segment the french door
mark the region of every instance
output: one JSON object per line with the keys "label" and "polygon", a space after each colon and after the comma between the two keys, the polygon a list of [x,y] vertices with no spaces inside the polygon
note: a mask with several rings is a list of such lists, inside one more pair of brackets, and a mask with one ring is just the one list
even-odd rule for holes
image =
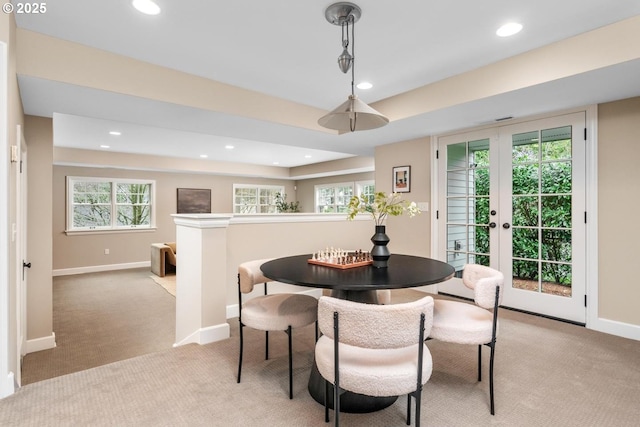
{"label": "french door", "polygon": [[[503,272],[505,276],[503,305],[581,323],[585,322],[585,178],[585,112],[438,138],[438,218],[439,254],[460,273],[465,264],[474,263],[490,266]],[[471,298],[472,292],[455,279],[440,285],[438,291]]]}

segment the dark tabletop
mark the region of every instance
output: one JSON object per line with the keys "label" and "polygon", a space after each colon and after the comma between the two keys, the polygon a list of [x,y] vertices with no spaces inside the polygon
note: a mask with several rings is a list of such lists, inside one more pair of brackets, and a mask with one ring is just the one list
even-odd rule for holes
{"label": "dark tabletop", "polygon": [[388,268],[376,268],[372,266],[365,266],[346,269],[341,269],[311,264],[306,261],[311,258],[310,254],[280,258],[264,263],[261,267],[263,274],[270,279],[284,283],[320,288],[355,291],[360,290],[392,289],[414,287],[438,283],[450,279],[454,274],[454,268],[446,263],[428,258],[406,255],[392,254],[388,262]]}

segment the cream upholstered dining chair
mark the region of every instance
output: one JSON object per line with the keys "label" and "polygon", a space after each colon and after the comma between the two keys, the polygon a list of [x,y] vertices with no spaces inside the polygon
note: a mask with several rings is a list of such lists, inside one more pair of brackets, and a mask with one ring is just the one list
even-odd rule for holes
{"label": "cream upholstered dining chair", "polygon": [[[288,336],[289,380],[289,399],[293,397],[293,384],[292,329],[301,327],[317,322],[317,299],[308,295],[285,293],[268,294],[267,283],[271,281],[262,274],[259,266],[272,259],[263,259],[241,263],[238,269],[239,332],[240,340],[239,363],[238,367],[237,382],[240,383],[243,357],[243,345],[244,341],[243,330],[244,326],[265,331],[265,360],[269,359],[269,331],[285,331]],[[243,295],[253,291],[254,285],[264,283],[264,295],[252,298],[243,303]],[[316,340],[318,335],[316,323]]]}
{"label": "cream upholstered dining chair", "polygon": [[329,421],[328,399],[330,382],[334,385],[334,414],[335,426],[339,424],[341,390],[377,397],[386,397],[407,394],[407,425],[411,424],[411,395],[416,399],[416,426],[420,425],[421,396],[423,386],[432,374],[432,357],[424,341],[431,329],[434,302],[431,296],[407,303],[387,305],[366,304],[324,296],[319,299],[318,322],[322,335],[316,344],[315,356],[318,370],[325,380],[325,422]]}
{"label": "cream upholstered dining chair", "polygon": [[482,346],[486,344],[490,349],[489,377],[490,399],[490,414],[495,415],[494,394],[494,367],[495,347],[498,328],[498,309],[502,299],[502,290],[504,277],[501,272],[492,268],[475,264],[466,264],[463,270],[462,280],[465,286],[474,291],[474,304],[463,302],[439,299],[435,299],[433,324],[429,338],[452,343],[478,345],[478,381],[481,381],[482,361]]}

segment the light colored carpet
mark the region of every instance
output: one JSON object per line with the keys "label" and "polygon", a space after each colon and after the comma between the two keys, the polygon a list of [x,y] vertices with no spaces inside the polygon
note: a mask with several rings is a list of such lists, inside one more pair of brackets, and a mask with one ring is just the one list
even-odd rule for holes
{"label": "light colored carpet", "polygon": [[[238,346],[237,319],[229,319],[232,338],[203,346],[191,345],[163,350],[23,386],[17,393],[0,401],[0,426],[324,426],[323,407],[312,399],[306,389],[312,361],[314,335],[312,326],[294,330],[294,400],[288,400],[286,334],[271,334],[271,360],[264,361],[263,332],[247,329],[242,383],[236,384]],[[496,416],[490,416],[488,404],[488,351],[484,352],[483,382],[476,382],[477,348],[432,341],[427,343],[434,360],[434,373],[424,388],[422,426],[637,426],[640,419],[640,342],[595,332],[573,325],[501,309],[499,336],[496,355]],[[395,404],[384,410],[369,414],[342,414],[343,425],[375,427],[405,425],[406,397],[400,397]],[[393,302],[413,299],[411,291],[393,292]],[[146,281],[169,300],[175,300],[148,279],[147,271]],[[80,330],[85,326],[80,322],[75,322]]]}
{"label": "light colored carpet", "polygon": [[154,274],[149,276],[153,281],[162,287],[170,294],[175,297],[176,295],[176,274],[165,275],[163,278]]}
{"label": "light colored carpet", "polygon": [[175,338],[175,298],[149,278],[149,268],[53,277],[53,329],[56,335],[56,348],[28,354],[23,358],[22,385],[27,384],[154,352],[172,348]]}

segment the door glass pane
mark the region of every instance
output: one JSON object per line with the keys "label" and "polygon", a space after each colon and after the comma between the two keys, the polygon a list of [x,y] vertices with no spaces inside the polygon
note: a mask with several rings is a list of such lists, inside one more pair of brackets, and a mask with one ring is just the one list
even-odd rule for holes
{"label": "door glass pane", "polygon": [[474,206],[472,210],[474,214],[470,219],[470,223],[481,224],[487,224],[490,222],[489,219],[490,212],[489,211],[489,197],[482,197],[480,198],[469,198],[469,202],[471,206]]}
{"label": "door glass pane", "polygon": [[562,296],[571,296],[571,207],[572,201],[571,126],[529,132],[513,135],[512,156],[512,225],[513,287],[526,290]]}
{"label": "door glass pane", "polygon": [[572,223],[571,212],[571,198],[570,194],[565,196],[542,196],[541,199],[542,226],[545,227],[570,228]]}
{"label": "door glass pane", "polygon": [[450,196],[454,196],[467,195],[468,186],[467,171],[466,169],[461,171],[447,171],[447,194]]}
{"label": "door glass pane", "polygon": [[520,289],[539,292],[540,291],[539,276],[539,263],[536,261],[514,260],[513,263],[513,279],[512,286],[517,289]]}
{"label": "door glass pane", "polygon": [[542,193],[548,194],[559,193],[571,193],[572,181],[572,177],[571,162],[550,162],[542,165],[542,178],[541,183]]}
{"label": "door glass pane", "polygon": [[548,294],[571,297],[571,264],[549,263],[542,262],[542,268],[543,282],[541,291]]}
{"label": "door glass pane", "polygon": [[528,164],[530,165],[519,165],[513,167],[512,176],[512,186],[514,195],[523,194],[537,194],[539,191],[539,180],[538,165]]}
{"label": "door glass pane", "polygon": [[489,265],[489,188],[489,139],[476,140],[447,145],[447,260],[457,271],[461,271],[465,264],[475,262],[480,258],[485,265]]}
{"label": "door glass pane", "polygon": [[488,254],[490,251],[489,230],[489,226],[477,226],[475,227],[470,227],[470,251],[478,253],[484,253]]}
{"label": "door glass pane", "polygon": [[542,143],[542,161],[557,160],[571,160],[571,126],[565,126],[565,127],[543,130],[541,131]]}
{"label": "door glass pane", "polygon": [[539,247],[538,230],[535,228],[519,228],[513,227],[513,257],[517,258],[539,259]]}
{"label": "door glass pane", "polygon": [[513,159],[513,164],[517,164],[538,162],[539,156],[539,146],[538,148],[539,137],[537,131],[536,131],[513,135],[512,139],[513,143],[512,155]]}
{"label": "door glass pane", "polygon": [[513,211],[512,220],[513,226],[523,226],[534,227],[538,225],[539,221],[539,196],[517,196],[513,195]]}
{"label": "door glass pane", "polygon": [[447,221],[450,223],[459,223],[463,224],[467,222],[467,198],[460,198],[452,197],[447,199]]}

